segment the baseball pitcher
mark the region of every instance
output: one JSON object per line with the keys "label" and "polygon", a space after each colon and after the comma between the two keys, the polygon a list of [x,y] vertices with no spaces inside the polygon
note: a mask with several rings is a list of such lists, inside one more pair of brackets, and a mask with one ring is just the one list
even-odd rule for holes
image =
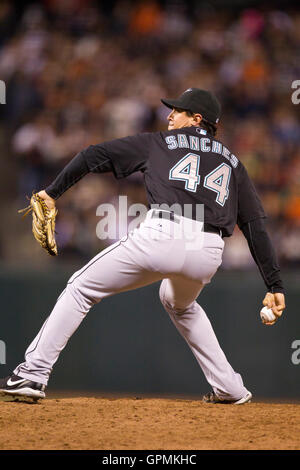
{"label": "baseball pitcher", "polygon": [[31,203],[34,219],[36,238],[55,255],[56,247],[53,241],[53,218],[56,214],[56,200],[73,185],[90,172],[95,173],[112,172],[116,178],[123,178],[137,171],[143,172],[149,207],[145,220],[125,237],[101,252],[70,278],[47,319],[25,353],[25,361],[17,366],[10,376],[0,381],[0,392],[14,396],[31,397],[36,400],[45,397],[45,391],[53,366],[70,338],[94,304],[111,295],[150,284],[161,279],[160,299],[170,318],[189,346],[212,389],[203,398],[205,402],[239,404],[250,402],[252,395],[244,385],[241,375],[233,370],[219,344],[206,313],[196,300],[204,287],[212,278],[221,264],[225,237],[231,236],[236,223],[242,231],[268,291],[262,303],[272,310],[275,319],[266,324],[273,325],[282,314],[285,307],[284,291],[277,260],[264,223],[265,215],[261,202],[243,164],[224,144],[215,138],[221,110],[218,100],[211,92],[190,87],[178,99],[161,101],[171,110],[168,116],[168,130],[163,132],[145,133],[90,146],[76,155],[50,186],[39,192]]}

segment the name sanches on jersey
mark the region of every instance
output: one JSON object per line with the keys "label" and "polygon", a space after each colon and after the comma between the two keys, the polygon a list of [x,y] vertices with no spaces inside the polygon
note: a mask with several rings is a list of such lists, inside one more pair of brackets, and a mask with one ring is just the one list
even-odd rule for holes
{"label": "name sanches on jersey", "polygon": [[227,159],[235,169],[238,165],[239,161],[237,157],[233,154],[221,143],[208,137],[200,137],[191,135],[181,134],[180,133],[176,135],[170,135],[165,138],[169,150],[174,150],[178,148],[185,148],[190,149],[195,151],[208,152],[212,152],[221,155]]}

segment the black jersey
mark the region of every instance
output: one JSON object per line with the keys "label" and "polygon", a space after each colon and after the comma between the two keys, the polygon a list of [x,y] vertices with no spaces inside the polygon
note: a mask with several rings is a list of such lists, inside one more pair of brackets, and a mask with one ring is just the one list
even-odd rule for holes
{"label": "black jersey", "polygon": [[236,224],[239,225],[248,242],[251,253],[258,266],[269,292],[284,292],[276,256],[262,219],[266,217],[260,201],[244,166],[230,150],[203,129],[196,127],[188,127],[170,131],[151,133],[144,133],[91,146],[78,153],[45,190],[53,199],[57,199],[68,189],[88,173],[98,173],[113,172],[118,179],[139,171],[143,172],[149,206],[161,206],[197,220],[203,220],[198,217],[197,208],[200,204],[200,217],[204,215],[204,221],[222,230],[222,236],[230,236]]}
{"label": "black jersey", "polygon": [[[255,189],[244,166],[230,150],[203,129],[196,127],[188,127],[169,131],[152,133],[144,133],[103,143],[89,147],[89,171],[97,172],[100,154],[111,162],[116,178],[123,178],[137,171],[143,172],[149,206],[162,205],[181,209],[181,214],[197,219],[202,212],[197,210],[197,205],[204,205],[204,221],[221,229],[224,236],[231,236],[236,223],[241,225],[257,218],[266,217]],[[99,171],[104,171],[100,164]]]}

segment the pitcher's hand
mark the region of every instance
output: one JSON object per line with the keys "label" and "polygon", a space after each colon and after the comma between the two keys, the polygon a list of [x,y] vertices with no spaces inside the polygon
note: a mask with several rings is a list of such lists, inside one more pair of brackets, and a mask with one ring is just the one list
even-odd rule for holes
{"label": "pitcher's hand", "polygon": [[38,194],[45,202],[48,208],[50,209],[54,209],[55,207],[55,200],[48,195],[45,190],[41,190]]}
{"label": "pitcher's hand", "polygon": [[262,303],[269,308],[271,308],[276,318],[274,321],[268,323],[264,323],[267,325],[271,325],[275,324],[278,318],[282,315],[283,311],[285,308],[285,297],[283,293],[272,293],[268,292],[265,297]]}

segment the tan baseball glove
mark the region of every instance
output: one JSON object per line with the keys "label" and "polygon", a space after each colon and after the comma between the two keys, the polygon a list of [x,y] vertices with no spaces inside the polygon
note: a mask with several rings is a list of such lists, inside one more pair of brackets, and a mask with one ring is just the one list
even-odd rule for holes
{"label": "tan baseball glove", "polygon": [[42,247],[52,256],[57,256],[57,247],[55,237],[55,222],[56,216],[58,212],[56,208],[49,209],[44,200],[37,194],[39,193],[34,193],[31,198],[29,206],[25,208],[18,211],[20,213],[26,211],[23,217],[32,211],[32,231],[35,238]]}

